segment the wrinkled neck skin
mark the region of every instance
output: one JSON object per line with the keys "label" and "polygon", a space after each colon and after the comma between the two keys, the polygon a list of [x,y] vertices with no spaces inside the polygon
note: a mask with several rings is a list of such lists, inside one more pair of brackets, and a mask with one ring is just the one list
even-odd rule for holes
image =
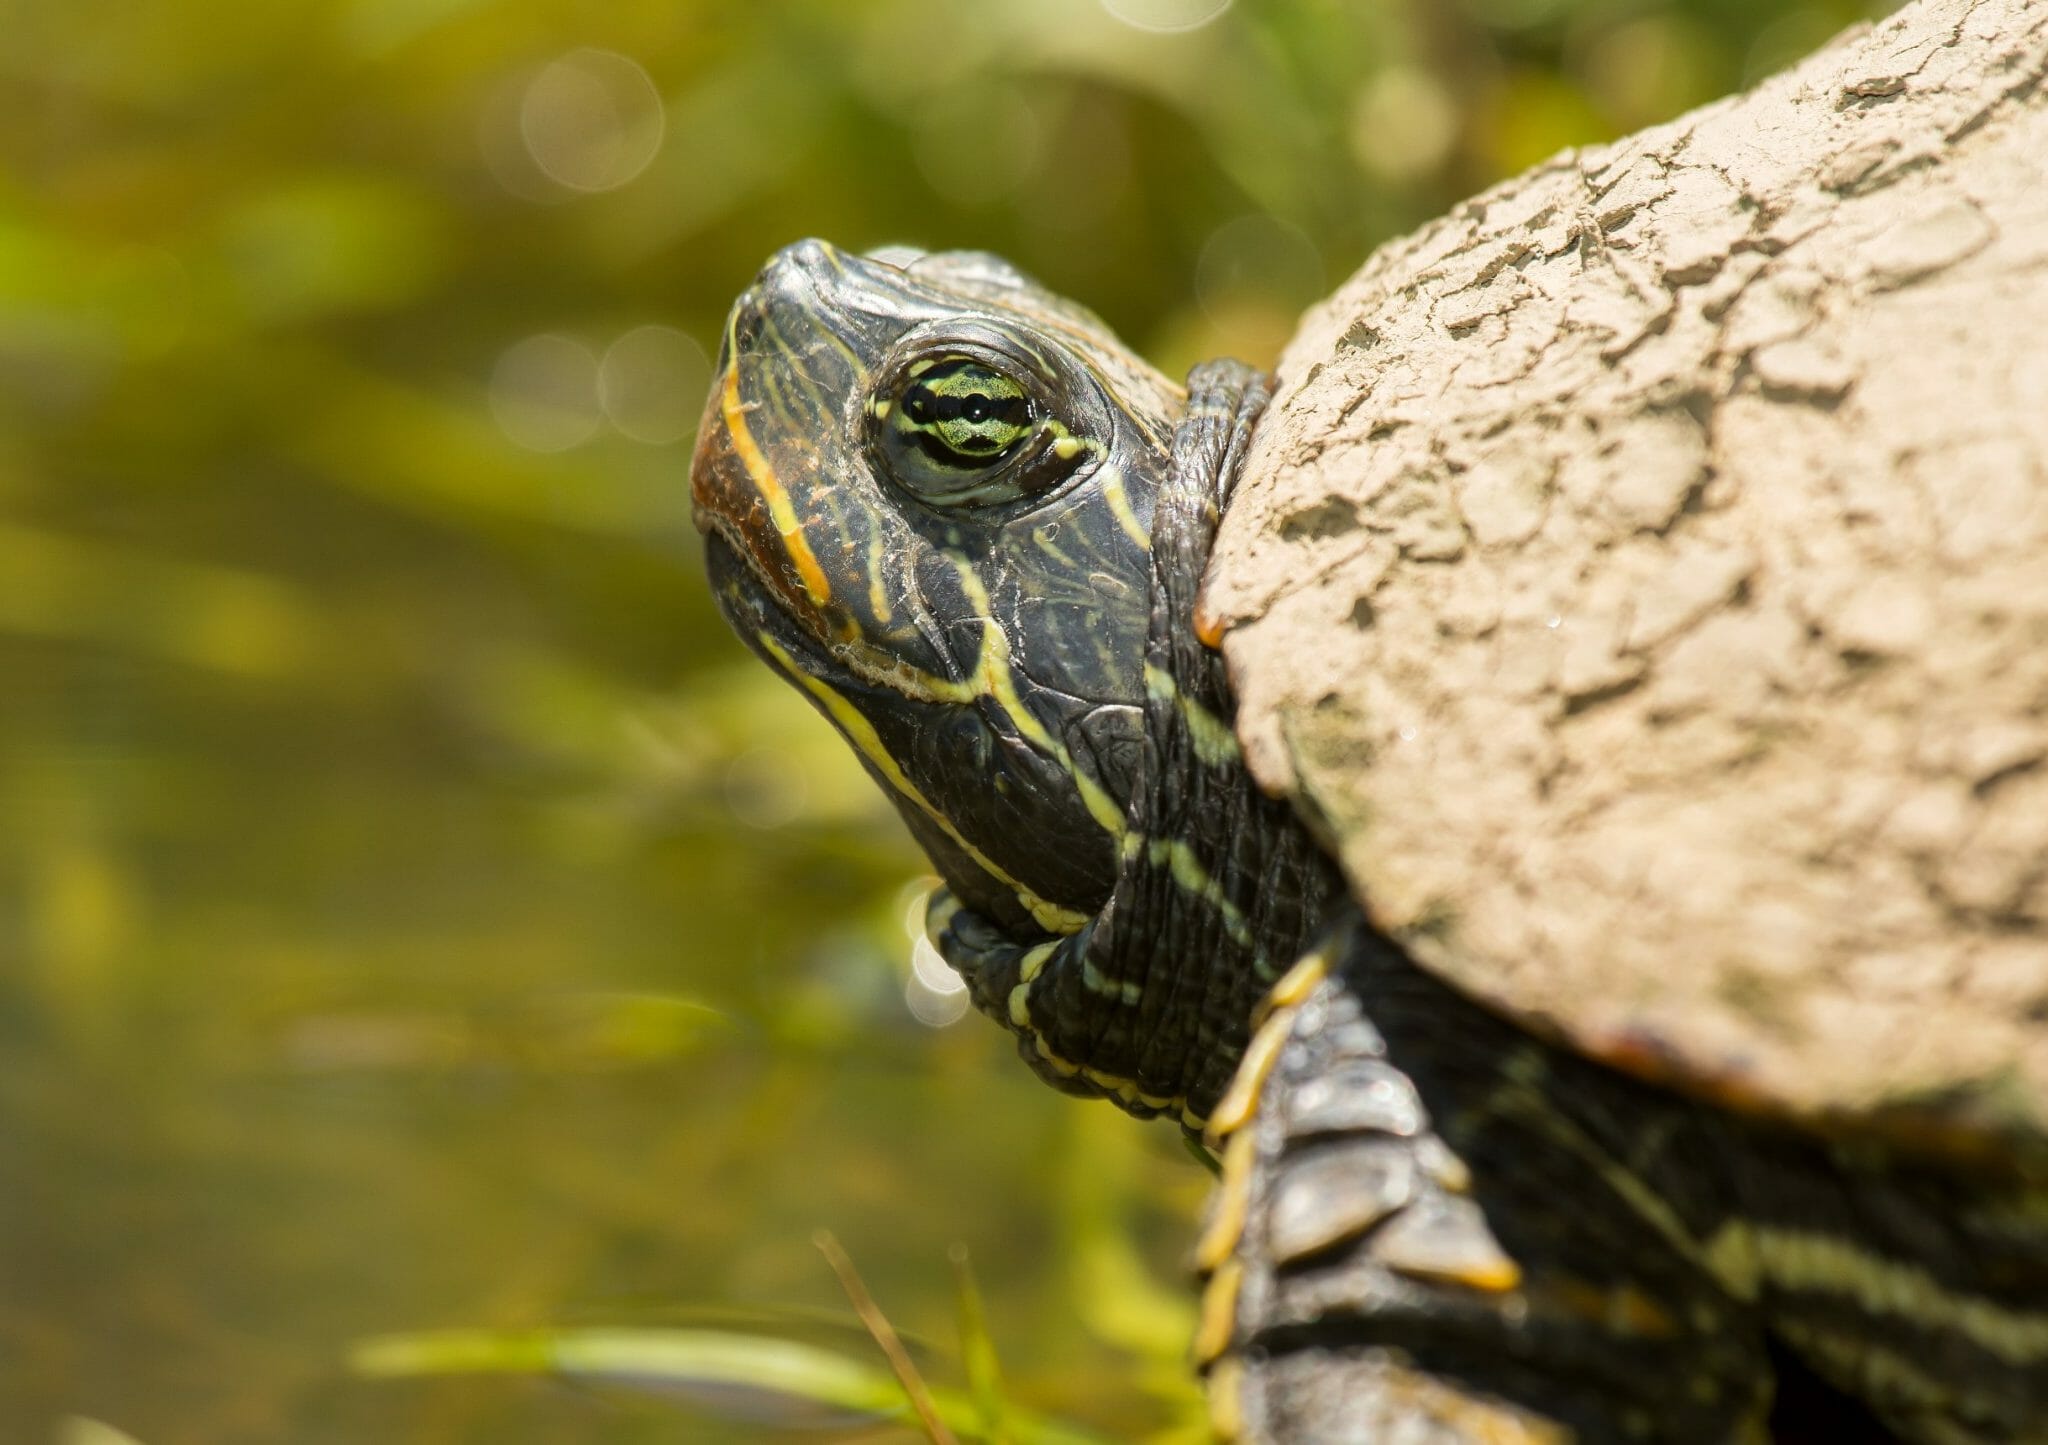
{"label": "wrinkled neck skin", "polygon": [[1303,949],[1342,883],[1286,803],[1261,795],[1243,764],[1232,723],[1234,712],[1222,659],[1196,639],[1192,608],[1220,518],[1241,467],[1246,440],[1269,395],[1267,378],[1238,362],[1218,361],[1195,368],[1153,521],[1142,766],[1128,805],[1113,890],[1104,906],[1072,935],[1017,935],[940,890],[928,905],[927,932],[942,957],[964,977],[977,1007],[1018,1034],[1019,1052],[1036,1073],[1064,1092],[1108,1098],[1138,1116],[1166,1115],[1198,1133],[1232,1077],[1260,997]]}

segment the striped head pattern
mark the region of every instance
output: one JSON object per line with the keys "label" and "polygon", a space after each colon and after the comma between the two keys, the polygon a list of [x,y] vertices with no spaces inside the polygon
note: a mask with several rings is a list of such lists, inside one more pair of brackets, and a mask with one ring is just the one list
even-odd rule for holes
{"label": "striped head pattern", "polygon": [[1127,351],[1093,314],[1044,290],[999,259],[979,253],[928,254],[898,266],[807,240],[778,253],[733,306],[693,465],[693,497],[719,605],[744,640],[813,702],[849,740],[963,904],[1018,934],[1071,935],[1108,900],[1142,749],[1152,515],[1183,393]]}

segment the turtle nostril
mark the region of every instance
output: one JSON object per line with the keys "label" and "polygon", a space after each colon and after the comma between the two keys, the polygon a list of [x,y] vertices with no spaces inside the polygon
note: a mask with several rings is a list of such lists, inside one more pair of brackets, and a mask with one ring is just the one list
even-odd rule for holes
{"label": "turtle nostril", "polygon": [[720,369],[730,365],[735,358],[753,353],[762,330],[764,318],[770,308],[757,287],[746,292],[735,305],[721,348]]}

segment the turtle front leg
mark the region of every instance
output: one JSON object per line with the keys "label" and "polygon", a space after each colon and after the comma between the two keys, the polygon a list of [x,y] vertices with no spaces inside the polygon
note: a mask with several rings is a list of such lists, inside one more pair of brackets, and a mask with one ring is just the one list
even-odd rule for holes
{"label": "turtle front leg", "polygon": [[1714,1126],[1678,1101],[1632,1088],[1535,1042],[1423,974],[1354,920],[1338,928],[1278,985],[1236,1083],[1211,1120],[1225,1168],[1195,1260],[1208,1279],[1196,1351],[1206,1369],[1219,1433],[1263,1445],[1350,1442],[1534,1445],[1538,1442],[1727,1442],[1765,1439],[1773,1378],[1754,1314],[1724,1291],[1694,1248],[1696,1226],[1719,1208],[1709,1185]]}

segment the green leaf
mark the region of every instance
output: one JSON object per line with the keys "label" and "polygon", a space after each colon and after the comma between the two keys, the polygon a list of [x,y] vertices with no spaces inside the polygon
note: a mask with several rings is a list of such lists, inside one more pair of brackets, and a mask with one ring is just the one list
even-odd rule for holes
{"label": "green leaf", "polygon": [[[366,1378],[391,1379],[458,1374],[556,1375],[577,1380],[683,1392],[708,1411],[759,1419],[763,1405],[902,1420],[911,1418],[899,1386],[887,1371],[802,1342],[720,1331],[594,1328],[520,1331],[454,1330],[378,1336],[359,1342],[350,1354],[351,1369]],[[1005,1445],[1109,1445],[1102,1436],[1004,1405],[996,1414],[1006,1427]],[[938,1415],[964,1439],[996,1445],[979,1402],[961,1391],[935,1390]]]}

